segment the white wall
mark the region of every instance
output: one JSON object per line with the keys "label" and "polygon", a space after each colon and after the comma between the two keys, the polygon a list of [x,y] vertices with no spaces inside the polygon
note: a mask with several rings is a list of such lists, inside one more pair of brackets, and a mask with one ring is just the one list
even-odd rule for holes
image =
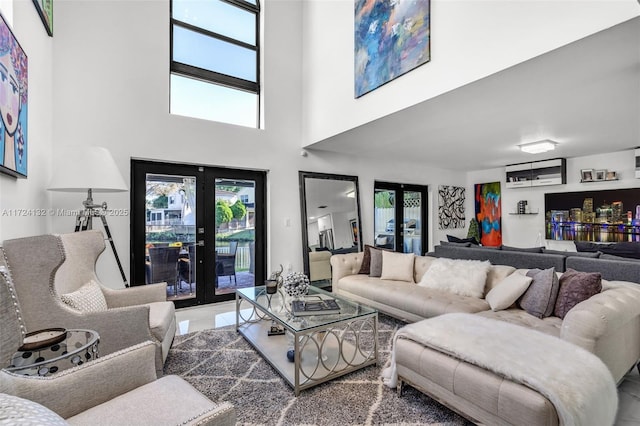
{"label": "white wall", "polygon": [[[612,153],[572,158],[567,159],[567,184],[563,185],[528,188],[505,188],[505,172],[504,168],[470,172],[467,178],[467,192],[473,195],[474,184],[501,181],[503,245],[522,247],[533,247],[538,241],[538,233],[542,234],[542,243],[550,248],[564,250],[575,250],[573,243],[548,240],[544,240],[545,213],[544,208],[544,193],[551,193],[631,188],[640,187],[640,180],[635,179],[635,158],[633,149]],[[606,169],[618,172],[619,181],[584,183],[580,183],[580,169]],[[519,200],[527,200],[532,211],[538,211],[539,215],[508,215],[516,211],[516,207]],[[467,207],[471,213],[468,218],[472,217],[474,209],[473,197],[468,197]]]}
{"label": "white wall", "polygon": [[50,221],[49,217],[37,215],[50,208],[50,194],[44,189],[50,178],[52,142],[52,96],[53,88],[51,72],[52,62],[52,40],[46,32],[33,3],[29,1],[18,1],[6,8],[5,2],[1,3],[3,12],[9,22],[13,21],[12,30],[28,58],[28,137],[27,141],[28,159],[28,179],[17,179],[0,173],[0,241],[7,239],[41,234],[46,232]]}
{"label": "white wall", "polygon": [[314,143],[441,94],[499,71],[634,17],[640,13],[636,0],[560,0],[556,1],[522,0],[518,1],[500,0],[431,0],[431,61],[358,99],[354,99],[354,2],[350,0],[306,0],[304,12],[304,118],[304,146]]}
{"label": "white wall", "polygon": [[[419,165],[367,160],[311,151],[307,157],[300,156],[302,48],[302,3],[292,0],[266,1],[263,5],[265,13],[263,52],[265,131],[168,115],[169,2],[129,2],[68,0],[56,3],[56,20],[53,73],[55,90],[53,103],[54,119],[53,132],[55,145],[84,144],[109,147],[125,179],[130,180],[130,157],[268,170],[268,200],[269,266],[292,264],[293,270],[302,270],[302,250],[298,174],[299,170],[356,175],[360,177],[363,242],[372,243],[373,179],[422,184],[464,184],[464,175],[437,169],[426,170]],[[109,222],[125,271],[129,272],[129,217],[109,217]],[[112,254],[108,250],[98,263],[98,273],[107,286],[118,287],[121,282]],[[77,209],[84,197],[79,194],[54,193],[53,208]],[[100,195],[96,201],[107,201],[113,209],[129,208],[129,193]],[[57,217],[52,224],[52,232],[69,232],[73,226],[73,218]]]}

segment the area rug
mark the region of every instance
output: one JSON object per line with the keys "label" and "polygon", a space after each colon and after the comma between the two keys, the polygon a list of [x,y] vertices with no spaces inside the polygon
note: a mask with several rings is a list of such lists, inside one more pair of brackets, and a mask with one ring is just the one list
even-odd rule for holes
{"label": "area rug", "polygon": [[390,356],[392,337],[397,329],[405,324],[382,314],[379,318],[379,364],[360,370],[323,384],[303,391],[296,398],[291,388],[265,360],[231,327],[207,330],[176,337],[165,364],[164,374],[177,374],[185,379],[201,392],[214,401],[229,401],[236,407],[238,424],[243,425],[361,425],[385,424],[420,425],[467,425],[471,424],[450,410],[410,387],[406,387],[402,397],[398,397],[395,391],[384,386],[378,374]]}

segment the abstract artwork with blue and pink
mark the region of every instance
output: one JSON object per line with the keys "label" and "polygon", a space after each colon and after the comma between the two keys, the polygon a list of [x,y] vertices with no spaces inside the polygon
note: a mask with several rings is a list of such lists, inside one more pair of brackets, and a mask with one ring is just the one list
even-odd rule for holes
{"label": "abstract artwork with blue and pink", "polygon": [[430,0],[355,0],[355,98],[359,97],[429,61],[430,57]]}

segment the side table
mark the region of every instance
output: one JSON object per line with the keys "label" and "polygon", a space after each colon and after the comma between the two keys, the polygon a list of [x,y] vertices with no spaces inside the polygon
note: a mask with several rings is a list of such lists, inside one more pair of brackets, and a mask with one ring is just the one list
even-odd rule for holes
{"label": "side table", "polygon": [[66,330],[66,337],[60,342],[30,350],[20,350],[15,353],[12,358],[11,365],[5,369],[10,372],[23,375],[34,376],[47,376],[60,371],[80,365],[87,361],[99,357],[98,347],[99,345],[99,336],[97,332],[92,330],[78,329]]}

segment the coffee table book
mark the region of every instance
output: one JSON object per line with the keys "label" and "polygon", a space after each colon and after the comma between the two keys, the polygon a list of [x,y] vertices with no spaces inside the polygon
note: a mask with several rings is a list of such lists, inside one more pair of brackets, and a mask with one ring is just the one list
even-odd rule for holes
{"label": "coffee table book", "polygon": [[334,299],[317,299],[315,300],[294,300],[292,303],[292,311],[295,316],[326,315],[333,314],[340,314],[340,307]]}

